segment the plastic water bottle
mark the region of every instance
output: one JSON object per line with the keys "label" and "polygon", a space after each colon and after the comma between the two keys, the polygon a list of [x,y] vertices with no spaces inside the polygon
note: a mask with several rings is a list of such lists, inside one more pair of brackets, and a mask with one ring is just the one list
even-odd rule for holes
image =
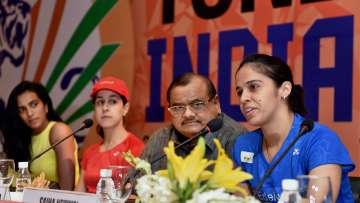
{"label": "plastic water bottle", "polygon": [[299,193],[299,184],[297,180],[293,179],[286,179],[282,180],[282,192],[279,200],[278,203],[300,203],[301,201],[301,197]]}
{"label": "plastic water bottle", "polygon": [[16,180],[16,191],[19,192],[23,192],[23,187],[31,184],[31,177],[30,173],[28,169],[28,162],[19,162],[18,165],[19,170],[18,171],[18,176]]}
{"label": "plastic water bottle", "polygon": [[101,169],[100,172],[100,178],[98,184],[97,183],[96,194],[99,196],[100,200],[101,203],[111,203],[113,198],[114,198],[115,190],[114,183],[111,177],[112,177],[112,170],[110,169]]}

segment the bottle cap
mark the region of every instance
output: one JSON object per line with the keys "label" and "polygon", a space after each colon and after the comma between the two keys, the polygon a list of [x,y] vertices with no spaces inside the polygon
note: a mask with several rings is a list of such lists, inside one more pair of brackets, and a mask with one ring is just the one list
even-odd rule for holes
{"label": "bottle cap", "polygon": [[283,179],[282,182],[282,189],[285,190],[298,190],[299,186],[299,184],[297,180],[295,179]]}
{"label": "bottle cap", "polygon": [[18,167],[21,168],[28,168],[28,162],[18,162]]}
{"label": "bottle cap", "polygon": [[100,172],[100,177],[111,177],[112,175],[112,170],[110,169],[101,169]]}

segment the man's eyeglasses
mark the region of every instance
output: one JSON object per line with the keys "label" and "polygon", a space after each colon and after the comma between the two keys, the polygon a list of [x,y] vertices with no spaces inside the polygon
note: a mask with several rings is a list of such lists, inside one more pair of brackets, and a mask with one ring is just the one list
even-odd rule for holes
{"label": "man's eyeglasses", "polygon": [[211,97],[208,101],[197,100],[192,102],[188,104],[180,105],[175,105],[168,108],[168,111],[174,116],[179,116],[183,114],[186,110],[187,106],[189,106],[190,110],[195,113],[198,113],[203,111],[206,109],[207,105],[212,99]]}

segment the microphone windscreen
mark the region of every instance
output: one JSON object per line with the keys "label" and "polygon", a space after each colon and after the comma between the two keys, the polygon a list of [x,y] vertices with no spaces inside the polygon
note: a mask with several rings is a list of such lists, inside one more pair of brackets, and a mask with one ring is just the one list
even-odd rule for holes
{"label": "microphone windscreen", "polygon": [[208,122],[207,126],[210,132],[213,132],[219,130],[222,126],[223,122],[221,118],[217,117],[218,118],[213,119]]}
{"label": "microphone windscreen", "polygon": [[90,127],[93,125],[93,120],[89,118],[83,121],[84,125],[85,128],[89,128]]}
{"label": "microphone windscreen", "polygon": [[313,120],[309,119],[307,119],[303,121],[301,125],[301,129],[303,129],[303,130],[302,134],[306,133],[312,130],[314,126],[314,124]]}

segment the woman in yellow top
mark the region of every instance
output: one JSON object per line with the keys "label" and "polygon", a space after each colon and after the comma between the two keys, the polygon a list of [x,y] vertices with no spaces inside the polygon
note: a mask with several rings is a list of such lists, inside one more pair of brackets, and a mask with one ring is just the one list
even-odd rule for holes
{"label": "woman in yellow top", "polygon": [[[52,102],[46,89],[41,84],[27,81],[23,81],[14,88],[10,94],[5,112],[7,117],[5,127],[5,148],[8,158],[14,159],[16,163],[20,161],[28,161],[45,150],[53,144],[70,134],[72,131],[70,127],[61,121],[61,119],[53,108]],[[37,176],[44,171],[47,179],[59,185],[60,189],[69,190],[73,190],[79,175],[79,169],[77,155],[77,145],[75,139],[71,138],[66,140],[34,161],[30,165],[30,170],[33,176]]]}

